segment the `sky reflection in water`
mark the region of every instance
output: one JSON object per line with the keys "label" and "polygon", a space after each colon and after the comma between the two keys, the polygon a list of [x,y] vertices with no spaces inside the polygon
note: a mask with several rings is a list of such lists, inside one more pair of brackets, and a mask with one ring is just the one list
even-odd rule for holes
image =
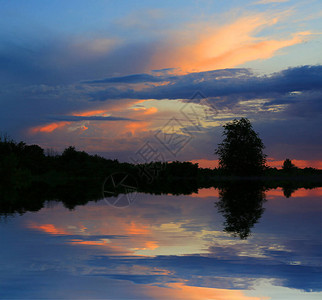
{"label": "sky reflection in water", "polygon": [[[281,189],[271,190],[264,195],[258,190],[255,194],[260,198],[254,206],[250,205],[242,217],[234,215],[234,197],[225,200],[231,191],[238,192],[238,186],[222,195],[215,189],[201,189],[197,195],[181,196],[139,194],[133,206],[121,209],[106,205],[105,201],[91,202],[84,206],[78,206],[73,210],[69,210],[59,203],[48,203],[47,207],[35,213],[28,212],[23,215],[5,219],[0,225],[1,249],[0,298],[55,298],[138,299],[221,299],[243,300],[272,299],[321,299],[322,294],[321,249],[321,218],[322,210],[321,199],[322,189],[298,190],[289,198],[285,198]],[[239,235],[230,226],[234,223],[249,225],[250,232]],[[239,193],[239,197],[246,196]]]}

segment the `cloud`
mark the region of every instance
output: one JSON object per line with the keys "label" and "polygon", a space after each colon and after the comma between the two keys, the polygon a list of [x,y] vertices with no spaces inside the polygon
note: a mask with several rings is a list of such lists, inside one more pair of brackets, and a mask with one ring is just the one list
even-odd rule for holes
{"label": "cloud", "polygon": [[60,122],[55,122],[45,125],[34,127],[29,129],[32,134],[39,132],[43,132],[48,133],[53,132],[55,130],[63,127],[70,124],[70,122],[62,121]]}
{"label": "cloud", "polygon": [[[253,288],[255,281],[253,278],[265,278],[274,280],[275,285],[281,285],[285,287],[293,288],[302,290],[320,292],[321,288],[319,284],[320,272],[318,267],[306,265],[293,265],[282,261],[289,259],[291,253],[279,250],[274,253],[272,249],[270,254],[271,258],[253,258],[246,256],[238,256],[238,248],[250,249],[239,244],[236,244],[231,246],[214,248],[214,253],[220,254],[220,257],[203,256],[199,255],[172,256],[160,256],[145,258],[125,260],[120,259],[114,262],[120,264],[125,264],[129,263],[146,267],[162,268],[169,271],[168,281],[172,279],[179,278],[186,281],[188,285],[201,285],[204,287],[221,288],[220,287],[237,289],[241,287],[245,289]],[[122,279],[131,281],[149,284],[151,279],[147,277],[133,276],[122,275]],[[98,266],[105,264],[108,259],[102,256],[92,261],[92,264]],[[212,280],[211,284],[205,280],[198,282],[198,278],[202,276]],[[240,278],[236,283],[230,278]],[[159,278],[159,284],[165,279]],[[315,252],[320,245],[315,245]],[[217,278],[223,278],[222,282]],[[229,280],[224,280],[224,278],[229,278]],[[303,275],[299,278],[299,274]]]}
{"label": "cloud", "polygon": [[158,77],[150,75],[151,74],[133,74],[135,75],[131,75],[119,77],[115,77],[107,78],[99,80],[84,81],[83,83],[87,84],[100,83],[126,83],[124,84],[133,83],[137,83],[156,82],[160,82],[164,81],[163,78]]}
{"label": "cloud", "polygon": [[[104,89],[104,85],[100,91],[89,94],[94,100],[99,99],[117,99],[122,98],[145,99],[182,99],[189,100],[197,90],[201,90],[208,98],[219,97],[232,97],[237,101],[241,99],[270,98],[275,98],[277,103],[281,103],[281,99],[276,97],[284,96],[288,96],[288,102],[292,102],[293,98],[302,97],[300,93],[315,91],[321,91],[322,70],[322,66],[318,65],[314,66],[303,66],[290,68],[270,75],[262,76],[257,75],[248,69],[228,69],[191,73],[186,75],[166,76],[162,77],[165,85],[149,86],[138,91],[131,89],[125,90],[117,87]],[[116,80],[123,82],[122,77]],[[273,100],[268,103],[274,104]],[[152,79],[156,82],[158,80]]]}
{"label": "cloud", "polygon": [[153,57],[151,64],[154,68],[165,66],[180,68],[184,72],[197,72],[223,68],[228,68],[235,67],[249,61],[268,59],[275,55],[279,49],[287,47],[304,42],[311,33],[309,32],[294,32],[288,37],[277,39],[262,36],[258,37],[256,35],[264,29],[271,27],[280,22],[283,17],[282,14],[268,14],[261,13],[257,14],[251,14],[237,18],[233,22],[224,24],[219,26],[213,22],[185,26],[187,29],[181,31],[179,30],[170,37],[165,45],[161,45],[160,49]]}
{"label": "cloud", "polygon": [[126,74],[145,71],[148,70],[146,58],[151,56],[154,51],[154,43],[147,44],[131,41],[126,41],[112,40],[108,37],[94,38],[83,38],[73,37],[69,39],[60,38],[21,45],[14,41],[2,41],[3,45],[0,54],[0,82],[8,84],[12,83],[29,84],[47,84],[51,85],[60,84],[69,84],[95,77],[96,76],[102,77],[114,74]]}
{"label": "cloud", "polygon": [[50,119],[65,121],[71,122],[88,121],[137,121],[137,120],[126,118],[110,116],[80,116],[70,115],[67,115],[63,116],[51,116]]}
{"label": "cloud", "polygon": [[289,0],[261,0],[254,3],[257,4],[265,4],[276,3],[280,3],[289,2]]}
{"label": "cloud", "polygon": [[[93,121],[132,121],[138,122],[137,120],[126,118],[110,116],[89,116],[65,115],[61,115],[57,116],[51,116],[47,118],[50,119],[55,120],[55,122],[30,128],[29,132],[33,134],[40,132],[45,133],[50,133],[56,130],[57,129],[61,129],[66,126],[71,124],[72,122]],[[84,125],[80,125],[82,126],[76,128],[81,128],[82,130],[86,130],[89,128]]]}

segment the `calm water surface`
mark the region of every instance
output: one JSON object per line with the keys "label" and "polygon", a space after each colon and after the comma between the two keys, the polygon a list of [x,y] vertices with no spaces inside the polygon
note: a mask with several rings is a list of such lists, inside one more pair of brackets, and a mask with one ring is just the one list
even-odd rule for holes
{"label": "calm water surface", "polygon": [[198,194],[182,196],[137,194],[134,204],[125,208],[116,208],[109,205],[103,200],[69,210],[59,202],[50,202],[38,212],[30,212],[1,219],[0,228],[0,299],[180,299],[252,300],[267,299],[322,299],[322,199],[322,189],[298,190],[289,198],[284,197],[282,190],[278,189],[266,192],[265,200],[250,207],[238,216],[234,210],[234,202],[223,203],[218,197],[218,191],[212,188],[200,190]]}

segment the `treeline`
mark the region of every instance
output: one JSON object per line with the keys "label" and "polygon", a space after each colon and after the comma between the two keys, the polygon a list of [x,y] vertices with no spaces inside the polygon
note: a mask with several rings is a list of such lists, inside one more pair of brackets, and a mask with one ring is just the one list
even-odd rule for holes
{"label": "treeline", "polygon": [[[0,137],[0,175],[1,181],[0,185],[20,188],[28,186],[33,182],[45,182],[54,185],[61,184],[75,180],[102,180],[113,173],[122,172],[130,174],[135,177],[140,189],[157,190],[159,185],[163,184],[177,189],[180,194],[180,187],[177,187],[177,181],[181,181],[182,186],[186,184],[197,188],[201,186],[208,185],[214,181],[226,181],[240,179],[241,177],[232,176],[223,169],[219,168],[212,169],[208,168],[199,168],[198,165],[190,162],[156,162],[136,165],[128,163],[122,163],[115,159],[108,159],[95,155],[91,155],[83,151],[78,151],[72,146],[65,149],[62,154],[48,153],[46,155],[44,149],[37,145],[28,145],[23,142],[18,143],[6,137]],[[301,169],[294,166],[290,160],[286,159],[282,169],[266,167],[262,176],[271,181],[292,179],[299,180],[321,181],[322,170],[311,168],[307,168]]]}
{"label": "treeline", "polygon": [[116,171],[120,169],[129,168],[130,164],[121,164],[116,160],[111,160],[105,159],[96,155],[90,155],[83,151],[78,151],[73,147],[66,148],[61,155],[45,155],[44,149],[36,145],[27,145],[22,142],[17,143],[11,140],[0,140],[0,175],[2,179],[2,184],[9,183],[19,187],[28,185],[31,181],[51,181],[52,183],[64,181],[70,179],[94,177],[98,178],[104,176],[106,170]]}
{"label": "treeline", "polygon": [[8,138],[0,137],[0,171],[1,185],[10,185],[17,188],[28,186],[32,182],[47,182],[53,185],[63,183],[74,180],[82,180],[86,179],[93,180],[102,180],[113,173],[122,172],[128,173],[134,176],[139,184],[149,184],[157,180],[162,178],[170,181],[180,177],[191,178],[196,178],[198,175],[198,164],[194,164],[190,162],[171,162],[167,163],[159,162],[138,165],[127,163],[122,163],[115,159],[108,159],[95,155],[91,155],[83,151],[78,151],[72,146],[65,149],[62,154],[48,153],[46,155],[44,149],[37,145],[28,145],[23,142],[18,143]]}

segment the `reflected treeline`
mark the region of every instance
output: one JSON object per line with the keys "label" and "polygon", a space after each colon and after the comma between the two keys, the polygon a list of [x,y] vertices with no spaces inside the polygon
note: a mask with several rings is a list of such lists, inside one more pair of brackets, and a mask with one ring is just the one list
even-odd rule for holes
{"label": "reflected treeline", "polygon": [[[312,188],[321,186],[319,183],[301,182],[266,182],[254,180],[225,180],[213,182],[211,185],[203,185],[196,180],[168,179],[159,179],[150,184],[138,181],[136,182],[137,186],[133,186],[133,181],[129,190],[122,187],[128,183],[117,177],[110,181],[90,180],[73,180],[60,184],[50,184],[43,182],[35,182],[27,187],[22,188],[0,185],[0,220],[16,214],[23,214],[28,211],[35,212],[45,207],[47,201],[62,202],[65,207],[69,209],[73,209],[78,205],[84,205],[91,201],[98,201],[105,197],[114,197],[119,194],[130,193],[134,190],[138,192],[147,193],[158,195],[164,194],[177,195],[188,195],[194,193],[198,193],[199,188],[213,187],[219,189],[219,199],[215,206],[225,219],[224,226],[224,231],[242,239],[246,239],[251,234],[251,230],[255,224],[259,221],[264,211],[263,204],[266,201],[265,196],[265,191],[279,187],[282,187],[285,197],[291,197],[292,193],[300,188]],[[103,190],[114,191],[110,195]],[[117,180],[123,184],[118,186]]]}
{"label": "reflected treeline", "polygon": [[[28,211],[37,211],[41,209],[45,206],[46,201],[51,201],[62,202],[65,207],[69,209],[73,209],[78,205],[84,205],[91,201],[98,201],[105,197],[115,197],[121,194],[134,192],[133,191],[158,195],[164,194],[179,195],[187,195],[198,192],[198,182],[194,180],[166,180],[156,181],[152,184],[147,184],[138,180],[135,187],[132,183],[130,189],[125,188],[116,181],[114,186],[111,180],[108,186],[105,180],[97,179],[90,180],[88,179],[74,179],[67,182],[57,184],[56,182],[52,184],[40,181],[31,183],[27,186],[18,188],[14,186],[0,184],[0,216],[9,216],[17,213],[22,214]],[[112,191],[110,194],[103,191]],[[115,175],[114,180],[119,179]]]}
{"label": "reflected treeline", "polygon": [[[133,192],[133,189],[125,190],[120,187],[115,188],[114,184],[105,185],[101,182],[96,180],[74,180],[67,183],[56,185],[52,185],[42,182],[34,183],[27,188],[18,189],[7,186],[0,185],[0,220],[16,214],[23,214],[28,211],[35,212],[45,207],[47,201],[60,202],[68,209],[73,209],[78,205],[85,205],[90,201],[98,201],[105,197],[114,197],[121,193]],[[225,219],[224,224],[224,231],[242,239],[247,239],[251,233],[251,229],[258,223],[264,211],[263,204],[266,201],[265,194],[266,190],[282,187],[285,197],[291,197],[292,193],[300,188],[313,188],[320,185],[316,183],[283,182],[283,187],[277,183],[258,181],[241,180],[237,181],[224,181],[213,183],[211,187],[219,189],[219,198],[215,205],[219,213],[221,213]],[[176,180],[172,179],[171,181],[162,180],[156,181],[149,185],[139,183],[135,191],[159,195],[163,194],[180,195],[188,195],[194,193],[198,193],[198,182],[192,180],[188,181]],[[114,191],[114,193],[110,195],[103,193],[103,189]],[[119,178],[115,177],[115,183]]]}
{"label": "reflected treeline", "polygon": [[232,182],[219,188],[219,201],[215,204],[217,207],[219,212],[224,216],[225,220],[224,227],[225,225],[224,231],[230,233],[234,236],[240,237],[241,239],[245,239],[251,234],[251,229],[259,220],[264,210],[263,203],[265,200],[265,188],[261,182],[249,181]]}
{"label": "reflected treeline", "polygon": [[67,209],[72,209],[77,205],[84,205],[91,201],[95,201],[102,198],[101,185],[95,182],[83,181],[79,180],[63,184],[64,185],[51,185],[41,182],[32,183],[29,187],[18,189],[0,185],[0,215],[5,216],[16,214],[22,214],[28,211],[38,211],[44,207],[46,201],[53,201],[62,202]]}

